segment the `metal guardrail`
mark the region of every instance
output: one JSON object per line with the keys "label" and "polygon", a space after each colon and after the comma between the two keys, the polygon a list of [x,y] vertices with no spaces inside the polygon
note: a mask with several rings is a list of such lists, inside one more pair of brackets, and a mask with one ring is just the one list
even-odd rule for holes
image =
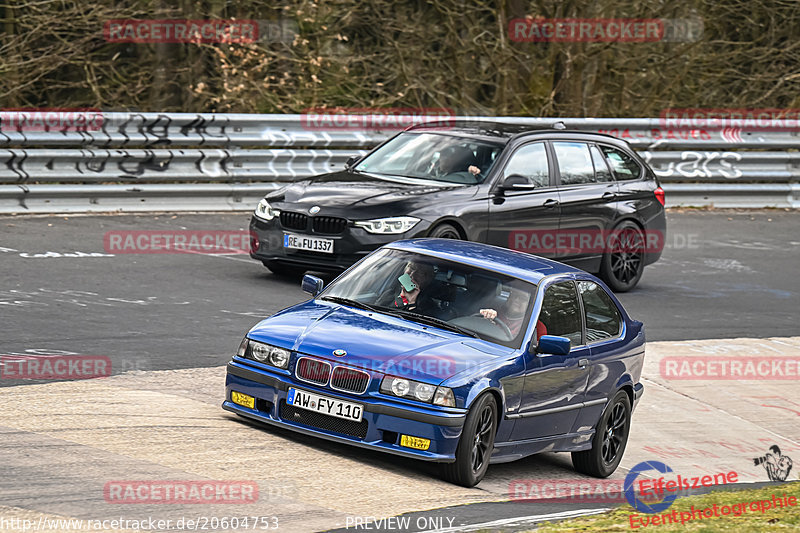
{"label": "metal guardrail", "polygon": [[[82,128],[54,124],[48,126],[9,120],[9,112],[0,112],[0,212],[40,212],[113,211],[238,209],[251,202],[252,191],[273,189],[277,182],[291,181],[341,169],[349,156],[361,154],[410,123],[409,117],[394,115],[345,116],[339,115],[254,115],[234,114],[98,113]],[[494,117],[451,117],[464,120],[512,123],[546,128],[561,120],[569,129],[615,135],[632,143],[668,187],[668,201],[674,205],[732,205],[796,207],[796,192],[791,183],[800,179],[800,131],[745,131],[733,129],[673,129],[661,119],[597,119]],[[771,182],[772,188],[752,182]]]}
{"label": "metal guardrail", "polygon": [[[280,186],[276,183],[224,184],[210,183],[204,184],[78,185],[33,185],[22,188],[18,186],[0,185],[0,214],[98,213],[237,211],[252,211],[259,200],[268,192]],[[667,207],[766,208],[800,208],[800,184],[694,184],[670,183],[662,185],[666,192]]]}

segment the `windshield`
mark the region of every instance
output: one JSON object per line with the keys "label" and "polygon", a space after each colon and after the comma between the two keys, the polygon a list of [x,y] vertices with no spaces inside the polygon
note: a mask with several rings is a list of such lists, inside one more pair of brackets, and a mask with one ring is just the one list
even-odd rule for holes
{"label": "windshield", "polygon": [[472,336],[513,348],[519,348],[528,327],[536,285],[498,273],[419,254],[395,250],[381,250],[368,257],[329,286],[318,298],[378,311]]}
{"label": "windshield", "polygon": [[356,170],[374,173],[428,179],[437,181],[466,184],[474,184],[483,182],[502,149],[502,145],[490,143],[454,136],[430,133],[402,133],[369,155],[356,166]]}

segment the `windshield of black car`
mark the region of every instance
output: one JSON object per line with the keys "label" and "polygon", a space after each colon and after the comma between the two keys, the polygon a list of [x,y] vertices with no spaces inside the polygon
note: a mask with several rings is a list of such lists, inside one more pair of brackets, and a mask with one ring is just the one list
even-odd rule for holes
{"label": "windshield of black car", "polygon": [[494,164],[502,149],[501,145],[458,136],[435,133],[417,133],[407,132],[399,135],[369,155],[356,166],[354,170],[380,174],[420,178],[449,183],[474,184],[483,182]]}
{"label": "windshield of black car", "polygon": [[[345,298],[355,303],[354,307],[368,307],[414,321],[414,313],[444,321],[442,329],[463,330],[482,339],[514,349],[519,348],[528,328],[536,288],[534,284],[492,271],[417,253],[386,249],[374,253],[336,280],[317,298],[343,304]],[[432,321],[423,319],[418,321],[435,325]]]}

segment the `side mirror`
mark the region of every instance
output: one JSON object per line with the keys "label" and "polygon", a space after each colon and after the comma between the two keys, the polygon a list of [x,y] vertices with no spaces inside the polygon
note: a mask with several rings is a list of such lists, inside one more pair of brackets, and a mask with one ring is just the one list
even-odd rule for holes
{"label": "side mirror", "polygon": [[351,156],[345,163],[345,168],[346,170],[350,170],[360,159],[360,157],[358,156]]}
{"label": "side mirror", "polygon": [[504,191],[528,191],[533,190],[537,187],[527,178],[518,174],[513,174],[506,177],[502,182],[500,188]]}
{"label": "side mirror", "polygon": [[322,291],[324,283],[323,280],[317,277],[305,274],[302,279],[301,287],[304,292],[310,294],[314,297]]}
{"label": "side mirror", "polygon": [[571,340],[565,337],[549,335],[542,335],[539,340],[536,349],[536,354],[549,355],[568,355],[571,348]]}

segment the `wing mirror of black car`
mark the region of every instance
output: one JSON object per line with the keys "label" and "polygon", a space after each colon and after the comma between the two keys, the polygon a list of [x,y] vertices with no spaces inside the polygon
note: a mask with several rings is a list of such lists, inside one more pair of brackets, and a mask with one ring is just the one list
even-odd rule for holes
{"label": "wing mirror of black car", "polygon": [[506,177],[501,184],[501,189],[504,191],[508,190],[511,191],[521,191],[532,190],[536,188],[535,184],[531,183],[530,179],[518,174],[513,174]]}
{"label": "wing mirror of black car", "polygon": [[357,162],[359,161],[360,157],[358,156],[350,156],[345,163],[345,170],[349,170],[354,167]]}
{"label": "wing mirror of black car", "polygon": [[318,295],[322,291],[324,284],[323,280],[317,277],[309,275],[304,275],[302,279],[301,286],[302,290],[307,293],[312,295],[314,297]]}
{"label": "wing mirror of black car", "polygon": [[535,352],[538,355],[568,355],[571,348],[571,342],[569,338],[559,336],[547,335],[542,335],[539,339]]}

